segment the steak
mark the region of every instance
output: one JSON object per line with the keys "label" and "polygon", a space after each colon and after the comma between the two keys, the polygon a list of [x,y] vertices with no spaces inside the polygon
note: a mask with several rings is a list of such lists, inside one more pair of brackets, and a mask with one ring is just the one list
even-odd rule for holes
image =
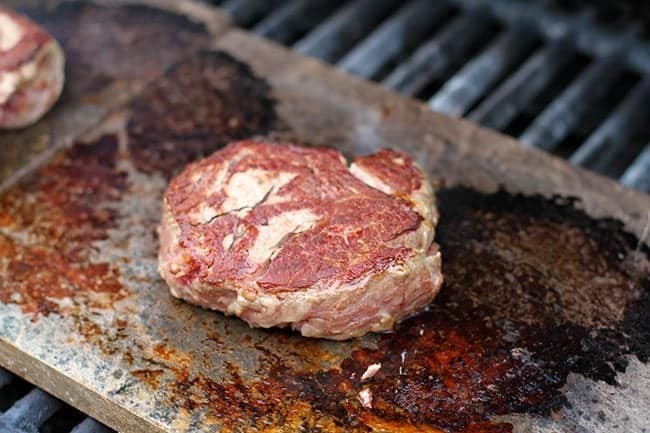
{"label": "steak", "polygon": [[370,331],[389,331],[397,321],[426,307],[438,293],[442,281],[439,250],[433,240],[438,216],[432,188],[420,169],[408,155],[392,150],[382,150],[372,155],[358,157],[349,168],[345,158],[334,149],[255,141],[243,141],[231,144],[202,160],[191,164],[171,181],[164,196],[162,218],[160,228],[159,272],[170,288],[172,295],[198,305],[238,316],[254,327],[289,326],[307,336],[341,340],[362,335]]}
{"label": "steak", "polygon": [[59,97],[64,83],[64,54],[59,44],[43,29],[24,16],[0,6],[0,128],[19,128],[27,126],[37,121],[49,110]]}

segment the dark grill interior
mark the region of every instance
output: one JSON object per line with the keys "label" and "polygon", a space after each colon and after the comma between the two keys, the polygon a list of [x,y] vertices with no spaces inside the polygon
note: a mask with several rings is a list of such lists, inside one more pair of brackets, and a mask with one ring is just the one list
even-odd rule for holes
{"label": "dark grill interior", "polygon": [[52,397],[40,389],[34,388],[28,383],[0,368],[0,432],[5,433],[109,433],[113,431],[69,406],[65,406],[62,402]]}
{"label": "dark grill interior", "polygon": [[[633,188],[650,192],[650,45],[647,40],[650,30],[648,8],[634,7],[634,1],[599,1],[588,3],[577,1],[450,0],[446,1],[414,0],[407,2],[395,0],[227,0],[211,2],[226,11],[237,25],[290,47],[300,53],[331,63],[348,72],[376,81],[401,93],[427,102],[433,109],[468,119],[518,138],[526,144],[538,147],[567,159],[572,163],[616,179]],[[111,430],[7,372],[0,369],[0,433],[107,433]]]}

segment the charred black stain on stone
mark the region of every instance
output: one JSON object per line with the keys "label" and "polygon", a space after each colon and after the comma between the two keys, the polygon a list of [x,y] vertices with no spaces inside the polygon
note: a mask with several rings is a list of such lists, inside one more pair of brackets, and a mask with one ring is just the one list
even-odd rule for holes
{"label": "charred black stain on stone", "polygon": [[150,84],[143,93],[130,104],[130,116],[128,127],[130,153],[137,168],[147,173],[158,172],[169,178],[190,161],[211,153],[230,141],[241,139],[268,132],[276,120],[274,100],[270,96],[271,89],[265,81],[254,75],[249,66],[223,52],[215,51],[204,51],[173,66],[164,76]]}
{"label": "charred black stain on stone", "polygon": [[625,318],[623,322],[623,331],[627,337],[626,341],[630,352],[635,353],[642,362],[647,363],[650,359],[650,290],[647,289],[648,285],[646,282],[646,288],[640,300],[628,306],[625,312]]}
{"label": "charred black stain on stone", "polygon": [[169,65],[207,45],[210,38],[205,26],[178,14],[142,5],[117,5],[109,6],[77,1],[62,3],[52,10],[43,9],[24,9],[25,13],[48,30],[63,46],[66,56],[66,87],[62,98],[73,97],[102,90],[117,81],[148,81],[162,74]]}
{"label": "charred black stain on stone", "polygon": [[[650,274],[648,270],[650,249],[624,230],[622,222],[612,219],[593,219],[577,208],[575,199],[514,195],[502,191],[492,194],[482,194],[466,188],[442,190],[439,196],[442,217],[437,238],[446,257],[445,268],[446,284],[434,306],[440,305],[461,313],[467,304],[484,311],[484,318],[493,321],[497,327],[507,323],[514,342],[532,352],[557,377],[565,377],[570,371],[614,384],[616,371],[624,371],[627,363],[623,355],[632,354],[647,363],[650,340]],[[485,266],[476,266],[474,258],[485,262]],[[514,303],[505,301],[505,297],[518,298]],[[475,245],[479,243],[482,247],[478,252]]]}
{"label": "charred black stain on stone", "polygon": [[472,431],[487,422],[488,417],[515,412],[526,412],[544,415],[561,408],[566,400],[560,389],[571,372],[616,385],[616,374],[627,367],[626,355],[635,355],[642,361],[647,362],[650,339],[650,277],[647,272],[648,250],[646,245],[639,247],[645,263],[632,270],[629,259],[640,244],[635,237],[624,231],[621,223],[612,219],[593,219],[577,208],[573,199],[515,195],[502,191],[486,195],[464,187],[442,190],[438,195],[441,217],[437,237],[443,256],[444,287],[429,311],[401,324],[395,333],[382,336],[377,351],[358,351],[343,366],[342,378],[352,371],[358,374],[370,363],[382,362],[373,390],[376,412],[386,417],[427,424],[453,431]]}

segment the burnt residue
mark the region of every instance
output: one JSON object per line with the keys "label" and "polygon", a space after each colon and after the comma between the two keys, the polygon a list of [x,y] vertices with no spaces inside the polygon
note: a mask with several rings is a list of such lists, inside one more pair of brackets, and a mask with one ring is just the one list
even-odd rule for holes
{"label": "burnt residue", "polygon": [[[445,258],[450,265],[461,261],[466,267],[447,267],[446,276],[459,284],[464,282],[463,301],[468,300],[475,306],[498,306],[494,312],[495,317],[506,319],[515,318],[526,323],[549,326],[571,323],[588,328],[609,327],[622,322],[626,306],[640,298],[643,292],[643,264],[639,262],[632,266],[631,262],[638,261],[633,252],[639,242],[630,235],[624,232],[620,223],[613,220],[593,220],[574,207],[573,201],[561,198],[545,200],[540,197],[513,196],[503,192],[488,196],[482,196],[475,192],[466,190],[454,190],[441,193],[445,220],[441,219],[438,241],[447,246]],[[443,297],[450,297],[449,302],[457,302],[449,290]],[[477,203],[469,210],[464,203]],[[639,253],[648,256],[647,246]],[[477,277],[481,278],[479,285],[475,281]]]}
{"label": "burnt residue", "polygon": [[[60,311],[57,301],[64,298],[70,298],[88,293],[106,294],[109,300],[123,297],[123,288],[118,279],[118,271],[105,263],[73,264],[67,256],[49,248],[23,246],[0,234],[0,255],[5,256],[6,267],[0,278],[0,301],[19,305],[25,313],[47,314]],[[103,307],[105,299],[96,298],[88,301],[90,307]]]}
{"label": "burnt residue", "polygon": [[156,8],[139,5],[117,5],[109,6],[77,1],[60,3],[54,10],[24,10],[28,15],[48,30],[62,45],[66,54],[66,88],[62,98],[75,97],[104,89],[116,82],[147,81],[160,75],[171,64],[187,54],[207,45],[209,36],[204,26],[179,15]]}
{"label": "burnt residue", "polygon": [[626,309],[625,316],[623,323],[623,331],[627,338],[627,342],[630,352],[635,353],[642,362],[647,363],[650,359],[650,321],[648,317],[650,310],[650,292],[646,289],[642,295],[641,299],[637,302],[633,303]]}
{"label": "burnt residue", "polygon": [[86,246],[88,242],[106,238],[106,230],[116,226],[116,214],[109,204],[118,200],[127,187],[126,173],[117,170],[117,137],[113,135],[106,135],[91,143],[77,143],[68,150],[59,154],[48,164],[31,175],[17,186],[3,195],[0,200],[1,220],[8,226],[28,231],[37,238],[41,245],[51,246],[61,251],[73,253],[80,246]]}
{"label": "burnt residue", "polygon": [[118,200],[127,187],[126,174],[117,169],[117,138],[110,134],[89,143],[77,143],[0,197],[0,230],[0,246],[4,272],[0,278],[0,301],[20,304],[24,311],[46,313],[57,311],[56,299],[71,297],[90,292],[106,294],[104,298],[94,296],[94,303],[123,296],[125,290],[118,280],[118,270],[112,264],[91,262],[92,242],[106,239],[108,230],[116,227],[116,213],[111,204]]}
{"label": "burnt residue", "polygon": [[[636,268],[628,264],[639,243],[614,220],[594,220],[578,209],[574,200],[513,195],[502,191],[488,195],[460,187],[439,192],[440,222],[437,239],[443,252],[445,283],[440,295],[427,311],[400,324],[393,333],[380,335],[372,348],[358,348],[336,369],[319,370],[316,361],[309,371],[293,369],[268,342],[258,348],[262,357],[258,381],[244,382],[233,367],[230,381],[214,380],[198,375],[180,375],[165,389],[173,400],[192,410],[202,410],[228,427],[264,431],[268,426],[281,425],[296,431],[318,431],[319,426],[328,425],[328,431],[368,431],[370,427],[402,431],[511,432],[512,424],[491,421],[493,416],[524,412],[547,417],[562,410],[566,403],[562,388],[570,372],[616,385],[616,373],[626,370],[628,354],[647,362],[650,339],[649,277],[647,272],[648,248],[642,245]],[[363,408],[359,401],[359,392],[366,387],[372,394],[372,408]],[[361,377],[369,365],[381,362],[381,368],[371,379],[361,382]],[[287,343],[285,331],[269,331],[269,339],[280,345]],[[324,355],[317,349],[311,355],[316,359]]]}
{"label": "burnt residue", "polygon": [[266,82],[255,75],[247,65],[222,52],[210,52],[204,51],[175,65],[162,77],[149,85],[141,95],[133,100],[130,105],[131,116],[128,123],[129,147],[135,166],[146,173],[159,172],[168,178],[189,162],[216,150],[230,141],[268,132],[276,120],[273,100],[270,95],[270,88]]}
{"label": "burnt residue", "polygon": [[208,414],[217,418],[222,424],[254,427],[262,420],[268,424],[280,423],[286,412],[279,409],[286,403],[287,389],[272,381],[261,381],[253,383],[245,383],[234,368],[231,368],[231,380],[227,384],[202,376],[178,380],[177,387],[177,403],[182,407],[192,410],[208,408]]}

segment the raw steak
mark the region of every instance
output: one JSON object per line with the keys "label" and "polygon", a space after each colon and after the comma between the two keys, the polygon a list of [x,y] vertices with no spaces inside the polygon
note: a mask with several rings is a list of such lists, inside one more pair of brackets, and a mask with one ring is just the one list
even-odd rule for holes
{"label": "raw steak", "polygon": [[204,159],[190,165],[171,182],[164,196],[162,223],[160,227],[159,271],[175,296],[195,304],[238,316],[254,327],[290,326],[306,336],[341,340],[375,331],[390,330],[397,321],[422,309],[432,301],[441,286],[440,255],[433,239],[438,216],[431,186],[420,169],[407,154],[391,150],[382,150],[375,154],[357,158],[349,168],[340,152],[332,149],[253,141],[232,144]]}

